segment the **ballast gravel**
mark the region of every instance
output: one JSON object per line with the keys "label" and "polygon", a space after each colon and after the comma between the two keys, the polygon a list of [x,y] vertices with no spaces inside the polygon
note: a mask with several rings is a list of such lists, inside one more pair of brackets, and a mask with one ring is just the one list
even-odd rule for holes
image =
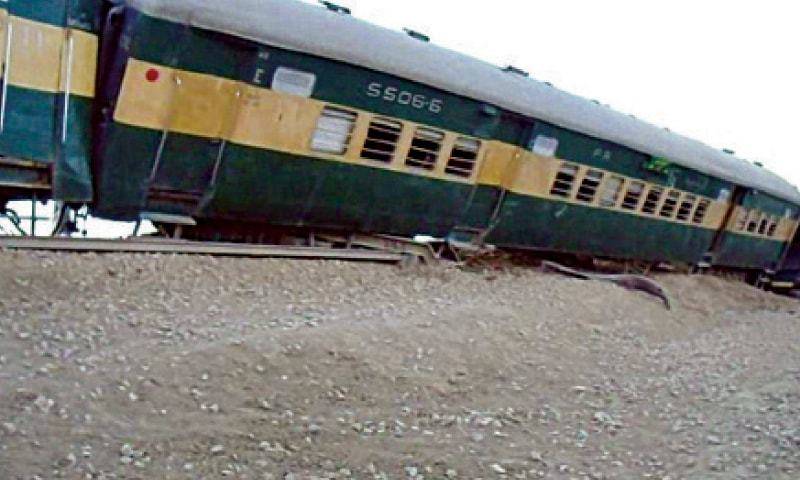
{"label": "ballast gravel", "polygon": [[0,251],[0,478],[7,479],[474,479],[751,479],[800,479],[800,318],[797,301],[765,293],[738,282],[710,276],[661,275],[657,278],[673,296],[674,309],[668,312],[658,300],[608,284],[575,280],[522,268],[468,272],[445,266],[401,268],[384,265],[334,262],[237,259],[182,256],[23,253]]}

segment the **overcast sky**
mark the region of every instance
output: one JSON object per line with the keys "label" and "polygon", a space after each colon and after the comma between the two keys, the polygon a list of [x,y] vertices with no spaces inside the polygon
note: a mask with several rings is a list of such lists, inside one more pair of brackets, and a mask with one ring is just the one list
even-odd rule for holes
{"label": "overcast sky", "polygon": [[800,155],[796,144],[800,134],[800,3],[795,1],[687,0],[654,1],[630,0],[485,1],[461,0],[339,0],[339,4],[352,8],[354,16],[396,30],[408,27],[429,35],[434,43],[502,66],[511,64],[530,72],[534,78],[552,83],[563,90],[608,104],[617,109],[720,148],[732,148],[740,157],[759,162],[800,185]]}

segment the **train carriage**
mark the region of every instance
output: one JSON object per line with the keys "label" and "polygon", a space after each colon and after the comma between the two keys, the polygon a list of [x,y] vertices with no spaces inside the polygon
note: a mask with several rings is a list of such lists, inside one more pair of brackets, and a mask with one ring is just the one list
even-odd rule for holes
{"label": "train carriage", "polygon": [[239,0],[222,4],[190,0],[130,0],[116,8],[104,34],[95,161],[98,215],[119,219],[148,218],[197,226],[195,232],[255,225],[386,233],[408,236],[424,233],[512,247],[646,260],[712,264],[760,270],[777,267],[798,225],[800,194],[795,187],[757,165],[534,80],[515,68],[501,69],[432,45],[422,34],[392,32],[355,20],[346,10],[331,4],[325,9],[293,1]]}
{"label": "train carriage", "polygon": [[0,92],[0,210],[8,201],[28,198],[50,199],[79,204],[91,202],[93,198],[90,164],[91,140],[92,98],[94,94],[97,42],[98,0],[8,0],[0,3],[0,57],[2,61],[2,86]]}
{"label": "train carriage", "polygon": [[775,269],[797,228],[800,196],[796,188],[761,167],[537,81],[515,68],[502,69],[432,45],[423,34],[393,32],[353,19],[346,10],[329,3],[327,9],[292,1],[250,0],[210,3],[197,0],[128,0],[104,36],[102,93],[97,96],[104,116],[97,128],[97,214],[118,219],[152,218],[195,226],[196,231],[258,225],[415,235],[450,236],[509,247],[694,264],[704,262],[750,269]]}

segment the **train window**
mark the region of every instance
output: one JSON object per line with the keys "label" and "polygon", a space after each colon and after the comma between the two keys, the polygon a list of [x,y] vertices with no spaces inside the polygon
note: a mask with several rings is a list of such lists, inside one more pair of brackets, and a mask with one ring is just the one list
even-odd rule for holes
{"label": "train window", "polygon": [[642,208],[643,213],[652,215],[656,213],[657,208],[664,191],[661,187],[651,187],[647,193],[644,204]]}
{"label": "train window", "polygon": [[576,196],[577,200],[589,203],[593,202],[601,182],[604,176],[604,172],[597,170],[589,169],[584,176]]}
{"label": "train window", "polygon": [[758,227],[759,220],[759,216],[758,211],[752,209],[748,216],[747,225],[747,231],[751,233],[755,233]]}
{"label": "train window", "polygon": [[736,221],[734,227],[735,230],[739,231],[743,231],[746,229],[749,212],[746,208],[740,208],[737,213]]}
{"label": "train window", "polygon": [[680,198],[681,192],[674,190],[669,191],[660,211],[660,216],[667,218],[672,218],[675,213]]}
{"label": "train window", "polygon": [[426,170],[433,170],[436,164],[444,137],[444,133],[426,128],[420,127],[416,129],[405,163],[407,166],[425,169]]}
{"label": "train window", "polygon": [[481,146],[481,142],[474,139],[459,136],[456,140],[444,171],[448,174],[464,177],[470,177],[474,169]]}
{"label": "train window", "polygon": [[610,208],[615,207],[622,191],[623,182],[623,178],[618,176],[610,176],[605,182],[599,202],[601,206]]}
{"label": "train window", "polygon": [[623,198],[622,208],[630,210],[637,210],[645,187],[645,184],[642,182],[632,181],[628,186],[624,199]]}
{"label": "train window", "polygon": [[688,221],[691,215],[693,209],[698,198],[694,195],[687,194],[683,199],[678,210],[677,216],[676,218],[680,221]]}
{"label": "train window", "polygon": [[701,199],[695,210],[693,215],[692,222],[698,224],[702,224],[704,221],[709,208],[711,204],[710,200],[706,199]]}
{"label": "train window", "polygon": [[578,166],[564,163],[560,167],[552,186],[550,193],[553,195],[564,197],[570,197],[572,192],[573,185],[578,172]]}
{"label": "train window", "polygon": [[403,125],[399,122],[392,120],[376,117],[370,123],[366,139],[361,152],[361,157],[366,159],[389,163],[393,160],[396,148],[402,131]]}
{"label": "train window", "polygon": [[770,216],[769,226],[767,230],[767,235],[770,237],[774,237],[776,234],[778,226],[778,218],[774,216]]}
{"label": "train window", "polygon": [[311,149],[320,152],[336,154],[342,155],[347,151],[355,125],[357,117],[356,113],[336,108],[325,107],[317,122],[316,130],[314,132],[311,143]]}
{"label": "train window", "polygon": [[769,218],[766,214],[764,214],[761,219],[759,223],[758,232],[759,234],[764,235],[768,232],[767,231],[769,224],[770,219]]}
{"label": "train window", "polygon": [[312,73],[297,70],[285,67],[278,67],[275,72],[273,78],[271,88],[276,91],[309,98],[313,93],[316,82],[316,75]]}

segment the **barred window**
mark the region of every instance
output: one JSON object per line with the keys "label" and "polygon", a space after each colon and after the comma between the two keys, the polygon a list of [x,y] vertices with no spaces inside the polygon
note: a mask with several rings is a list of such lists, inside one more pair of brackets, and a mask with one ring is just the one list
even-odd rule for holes
{"label": "barred window", "polygon": [[589,169],[584,176],[576,196],[577,200],[589,203],[593,202],[600,184],[604,176],[604,172],[597,170]]}
{"label": "barred window", "polygon": [[695,205],[697,198],[695,195],[687,194],[683,199],[678,210],[677,219],[681,221],[687,221],[689,220]]}
{"label": "barred window", "polygon": [[643,213],[652,215],[656,213],[657,208],[664,191],[661,187],[651,187],[647,193],[644,204],[642,208]]}
{"label": "barred window", "polygon": [[445,169],[445,173],[463,177],[470,177],[474,170],[481,145],[480,141],[473,139],[464,137],[460,137],[456,139]]}
{"label": "barred window", "polygon": [[573,187],[578,171],[578,166],[564,163],[562,164],[557,173],[550,192],[553,195],[564,197],[571,197]]}
{"label": "barred window", "polygon": [[403,127],[402,123],[392,120],[376,117],[370,123],[367,136],[361,152],[361,157],[366,159],[389,163],[393,160],[397,146]]}
{"label": "barred window", "polygon": [[747,225],[746,230],[751,233],[755,233],[757,230],[759,222],[759,212],[755,210],[751,210],[747,220]]}
{"label": "barred window", "polygon": [[696,224],[703,224],[705,220],[706,215],[711,204],[710,200],[706,199],[701,199],[695,210],[693,215],[692,222]]}
{"label": "barred window", "polygon": [[436,164],[444,137],[443,132],[422,127],[416,129],[405,163],[407,166],[425,169],[426,170],[433,170]]}
{"label": "barred window", "polygon": [[611,175],[606,181],[603,187],[599,202],[602,207],[615,207],[622,191],[623,181],[623,177]]}
{"label": "barred window", "polygon": [[675,190],[669,191],[660,211],[660,216],[667,218],[672,218],[675,213],[681,193]]}
{"label": "barred window", "polygon": [[348,149],[357,118],[357,114],[353,112],[336,108],[329,107],[325,107],[322,112],[317,122],[316,128],[313,134],[311,142],[311,149],[315,151],[340,155],[345,153]]}
{"label": "barred window", "polygon": [[628,186],[622,205],[622,209],[637,210],[646,185],[642,182],[632,181]]}
{"label": "barred window", "polygon": [[750,211],[744,208],[737,209],[737,215],[734,227],[735,230],[742,231],[746,229],[747,225],[747,221]]}
{"label": "barred window", "polygon": [[769,226],[767,230],[767,234],[769,237],[773,237],[776,235],[779,222],[778,218],[774,216],[770,216],[770,221]]}
{"label": "barred window", "polygon": [[758,232],[759,234],[764,235],[768,232],[767,231],[769,224],[769,217],[765,214],[763,214],[761,219],[759,223]]}

